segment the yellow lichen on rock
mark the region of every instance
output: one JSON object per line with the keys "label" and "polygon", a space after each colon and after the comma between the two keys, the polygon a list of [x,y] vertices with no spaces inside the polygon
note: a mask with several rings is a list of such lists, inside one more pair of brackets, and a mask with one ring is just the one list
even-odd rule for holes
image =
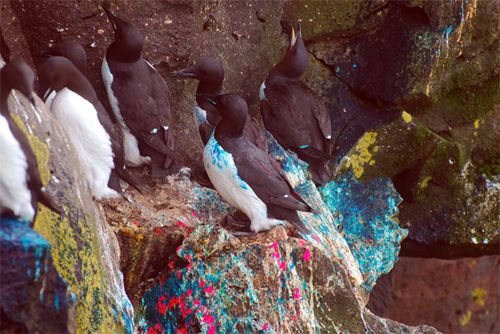
{"label": "yellow lichen on rock", "polygon": [[351,154],[346,164],[347,167],[352,169],[356,178],[360,178],[364,172],[364,165],[368,163],[370,165],[374,165],[376,161],[372,159],[372,154],[369,149],[371,145],[375,143],[377,136],[377,132],[367,132],[360,139],[357,144],[355,148],[355,153]]}
{"label": "yellow lichen on rock", "polygon": [[405,111],[403,111],[401,115],[401,116],[403,119],[405,123],[410,123],[412,120],[412,115]]}

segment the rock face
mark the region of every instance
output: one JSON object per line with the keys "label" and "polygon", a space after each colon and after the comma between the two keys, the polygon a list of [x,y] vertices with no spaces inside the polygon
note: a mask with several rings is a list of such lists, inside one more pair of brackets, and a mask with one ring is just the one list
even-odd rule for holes
{"label": "rock face", "polygon": [[421,323],[422,319],[426,319],[426,323],[435,327],[445,333],[498,333],[500,329],[498,319],[500,300],[500,280],[498,274],[500,270],[500,256],[485,256],[477,258],[470,258],[451,260],[412,258],[402,258],[394,268],[389,275],[380,278],[370,297],[369,308],[376,314],[409,324],[415,325]]}
{"label": "rock face", "polygon": [[[39,319],[49,319],[50,314],[54,314],[53,309],[68,304],[62,292],[56,297],[50,295],[61,290],[67,285],[75,298],[75,315],[71,317],[63,312],[57,315],[54,326],[61,322],[60,326],[68,331],[72,328],[84,332],[95,332],[107,330],[132,332],[134,311],[124,290],[122,275],[119,269],[119,251],[115,236],[108,226],[98,203],[94,203],[83,177],[74,151],[64,132],[40,100],[36,98],[36,110],[23,96],[13,93],[9,99],[9,106],[14,119],[26,135],[36,156],[42,181],[54,196],[55,200],[65,211],[64,217],[60,217],[40,204],[34,228],[43,238],[31,231],[21,231],[30,236],[34,248],[31,252],[19,250],[11,255],[16,262],[16,268],[22,272],[35,270],[35,275],[40,275],[41,270],[39,261],[44,260],[47,265],[44,270],[48,278],[44,287],[39,281],[27,284],[26,292],[39,290],[41,309],[33,311]],[[37,331],[32,323],[35,319],[14,317],[12,321],[20,322],[31,331]],[[49,300],[55,304],[45,309],[43,305]],[[39,267],[34,267],[30,262],[35,257]],[[49,249],[53,264],[49,266],[50,262]],[[14,229],[6,235],[18,232]],[[15,279],[9,275],[6,275],[6,279]],[[54,268],[63,280],[55,274]],[[44,298],[44,291],[50,294]],[[2,267],[2,285],[4,272]],[[65,311],[70,311],[68,306]]]}
{"label": "rock face", "polygon": [[337,143],[337,160],[344,159],[340,167],[352,170],[357,177],[367,181],[375,177],[390,177],[404,200],[400,208],[400,223],[411,231],[402,253],[449,257],[493,253],[498,249],[498,175],[499,171],[497,138],[499,114],[498,75],[498,31],[495,17],[499,9],[498,2],[459,1],[446,2],[424,1],[351,1],[347,3],[319,1],[312,5],[301,2],[291,2],[284,7],[283,20],[302,20],[308,49],[319,63],[309,71],[308,82],[326,97],[332,114]]}
{"label": "rock face", "polygon": [[[498,127],[498,58],[495,53],[499,35],[495,18],[499,3],[462,0],[447,2],[423,1],[315,1],[314,5],[299,1],[224,1],[204,3],[197,1],[141,1],[112,1],[113,9],[139,26],[145,37],[145,55],[164,75],[189,64],[203,54],[220,57],[226,70],[225,90],[240,92],[249,102],[252,114],[257,114],[258,88],[268,71],[279,59],[284,41],[281,27],[300,19],[310,57],[310,67],[305,76],[309,85],[323,95],[331,113],[337,148],[337,164],[346,154],[355,160],[350,168],[366,182],[375,177],[390,177],[403,199],[400,217],[401,226],[410,226],[409,238],[403,249],[405,253],[449,257],[493,252],[498,244],[498,234],[494,222],[498,222],[496,199],[498,193],[497,178],[499,153],[494,137]],[[100,75],[101,59],[112,38],[111,28],[95,1],[84,2],[15,1],[2,4],[3,53],[32,59],[37,66],[41,61],[40,52],[60,39],[75,38],[84,45],[90,61],[88,75],[100,94],[102,101],[106,101]],[[176,135],[179,166],[189,166],[195,171],[201,169],[199,161],[201,146],[192,116],[194,83],[166,77],[171,91]],[[360,155],[357,145],[365,146],[367,155]]]}
{"label": "rock face", "polygon": [[[70,333],[75,332],[74,305],[75,298],[71,293],[67,284],[60,276],[54,267],[53,259],[50,253],[51,245],[43,238],[22,222],[15,219],[0,219],[0,251],[1,281],[0,291],[1,319],[0,329],[6,333],[20,332],[59,333]],[[53,321],[46,321],[46,319],[53,319]]]}
{"label": "rock face", "polygon": [[[367,244],[353,244],[352,248],[361,250],[356,258],[338,230],[341,221],[324,202],[319,190],[306,177],[307,168],[295,157],[285,152],[270,135],[267,144],[272,156],[279,162],[294,188],[319,214],[301,214],[302,221],[313,233],[309,236],[289,235],[284,227],[280,227],[252,238],[236,238],[220,227],[229,209],[214,191],[190,183],[185,169],[180,175],[170,177],[167,183],[155,186],[158,192],[144,196],[132,191],[134,202],[107,202],[107,217],[119,236],[121,247],[129,256],[121,259],[125,274],[126,287],[136,306],[138,330],[144,333],[238,332],[245,333],[367,332],[435,333],[434,329],[426,326],[410,327],[373,315],[365,308],[366,293],[362,286],[369,290],[378,276],[391,268],[398,249],[391,248],[401,240],[399,228],[394,223],[378,229],[394,236],[385,239],[366,231],[362,232],[348,231],[352,241],[355,235],[364,235],[364,241],[372,240],[372,251]],[[347,207],[358,213],[358,219],[375,230],[378,216],[387,217],[394,215],[394,208],[383,204],[394,200],[389,192],[370,199],[371,205],[381,211],[378,215],[369,209],[364,212],[347,200],[345,207],[337,206],[337,212],[348,212]],[[376,258],[385,252],[388,256],[380,267],[368,265],[367,253]],[[360,206],[367,204],[353,196],[350,200]],[[328,189],[342,189],[347,185],[339,183]],[[358,220],[346,216],[345,225]],[[377,244],[384,242],[389,244],[384,248]],[[372,188],[380,188],[380,184],[373,184]],[[365,272],[360,272],[360,262]]]}
{"label": "rock face", "polygon": [[[253,115],[258,115],[258,88],[272,66],[280,59],[288,24],[301,20],[311,65],[305,76],[307,83],[324,97],[335,129],[336,157],[332,164],[338,178],[321,190],[307,181],[300,164],[270,140],[272,155],[279,160],[294,187],[320,214],[301,216],[314,232],[306,241],[280,227],[253,240],[239,241],[217,225],[230,210],[214,192],[191,184],[186,169],[163,183],[156,183],[143,195],[128,190],[130,201],[112,201],[104,203],[107,219],[118,238],[122,255],[100,208],[92,200],[84,184],[74,156],[62,131],[39,102],[36,114],[18,97],[13,102],[18,123],[23,126],[37,155],[44,181],[64,206],[67,215],[62,219],[42,208],[34,228],[50,243],[54,267],[74,293],[76,327],[79,332],[132,331],[134,313],[124,290],[118,262],[123,270],[125,287],[137,311],[136,321],[141,331],[150,333],[200,331],[211,333],[235,327],[244,332],[341,332],[435,332],[429,327],[412,328],[374,315],[364,307],[368,292],[380,274],[391,270],[408,226],[410,241],[402,246],[405,253],[447,257],[493,252],[498,248],[498,146],[494,137],[498,130],[498,31],[496,24],[499,3],[492,1],[459,0],[444,2],[412,0],[400,1],[227,1],[110,1],[111,9],[139,26],[145,37],[144,55],[164,75],[170,87],[179,166],[189,166],[195,173],[201,169],[201,143],[193,118],[195,83],[167,77],[168,73],[190,64],[203,55],[220,57],[226,71],[225,90],[243,94]],[[0,2],[1,52],[4,57],[22,57],[37,67],[44,60],[39,54],[58,40],[72,38],[81,42],[88,54],[88,75],[103,102],[107,102],[100,75],[101,60],[112,39],[112,28],[99,8],[100,0],[80,1],[20,1]],[[395,218],[400,197],[404,198],[399,212],[400,229]]]}

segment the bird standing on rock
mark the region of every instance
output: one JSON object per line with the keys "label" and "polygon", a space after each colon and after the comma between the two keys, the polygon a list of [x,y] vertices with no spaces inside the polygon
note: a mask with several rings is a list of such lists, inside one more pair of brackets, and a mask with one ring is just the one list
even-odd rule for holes
{"label": "bird standing on rock", "polygon": [[165,81],[152,65],[142,57],[144,38],[137,27],[113,14],[110,9],[102,5],[113,27],[115,40],[108,48],[102,64],[102,75],[111,107],[122,129],[124,137],[124,146],[126,158],[132,165],[140,165],[151,162],[153,176],[166,176],[174,160],[174,143],[169,96],[169,90]]}
{"label": "bird standing on rock", "polygon": [[7,100],[10,93],[13,89],[17,90],[27,97],[34,106],[33,92],[34,74],[31,68],[21,60],[15,60],[1,68],[0,74],[1,97],[0,116],[0,215],[5,216],[14,216],[31,223],[36,219],[37,203],[40,202],[56,213],[62,214],[63,212],[54,201],[43,186],[38,169],[36,158],[25,135],[12,118],[8,106]]}
{"label": "bird standing on rock", "polygon": [[77,153],[86,181],[90,188],[91,192],[96,199],[115,198],[119,196],[116,191],[108,187],[111,172],[114,168],[113,154],[110,136],[99,120],[98,112],[94,106],[97,100],[94,90],[89,82],[70,60],[64,57],[55,56],[47,59],[40,68],[39,75],[41,89],[48,95],[51,89],[55,90],[56,94],[51,104],[50,109],[60,124],[65,130]]}
{"label": "bird standing on rock", "polygon": [[246,227],[246,231],[241,231],[236,235],[249,235],[268,230],[286,220],[304,234],[310,233],[298,216],[297,211],[313,212],[310,206],[306,204],[290,186],[269,158],[267,154],[252,143],[242,134],[248,115],[248,108],[246,103],[240,96],[232,94],[217,95],[210,100],[217,108],[221,119],[205,147],[203,159],[206,171],[212,183],[224,199],[230,204],[245,213],[250,220],[250,226],[245,226],[245,222],[238,221],[234,218],[228,217],[228,223],[239,229]]}
{"label": "bird standing on rock", "polygon": [[[86,53],[82,46],[77,42],[73,40],[66,40],[57,44],[44,54],[52,56],[61,56],[68,59],[76,66],[80,73],[76,75],[82,80],[80,85],[74,86],[75,92],[92,104],[96,110],[99,121],[110,137],[112,147],[114,166],[109,179],[108,186],[118,192],[122,192],[120,185],[120,178],[121,178],[140,192],[142,191],[139,185],[141,181],[132,176],[126,168],[125,155],[123,145],[123,139],[121,131],[118,124],[114,123],[111,116],[107,111],[99,100],[94,89],[84,74],[86,67]],[[55,91],[49,95],[53,98],[47,98],[46,103],[50,106],[52,100],[55,95]],[[42,91],[42,94],[46,93]]]}
{"label": "bird standing on rock", "polygon": [[314,182],[321,184],[326,183],[330,177],[330,172],[327,165],[331,155],[331,142],[332,130],[330,117],[320,97],[315,94],[311,89],[301,82],[300,78],[308,66],[308,54],[303,41],[300,25],[296,36],[293,26],[288,49],[284,57],[278,64],[274,66],[260,88],[260,105],[263,121],[266,128],[284,148],[294,151],[300,158],[308,163]]}
{"label": "bird standing on rock", "polygon": [[[208,141],[211,135],[221,118],[216,108],[209,103],[207,97],[222,94],[223,89],[224,71],[222,64],[219,60],[209,57],[201,57],[194,65],[178,71],[173,72],[171,76],[196,79],[200,81],[196,91],[196,97],[197,105],[194,110],[194,115],[204,146]],[[267,145],[265,135],[265,131],[257,120],[251,118],[245,123],[244,134],[257,146],[267,152]]]}

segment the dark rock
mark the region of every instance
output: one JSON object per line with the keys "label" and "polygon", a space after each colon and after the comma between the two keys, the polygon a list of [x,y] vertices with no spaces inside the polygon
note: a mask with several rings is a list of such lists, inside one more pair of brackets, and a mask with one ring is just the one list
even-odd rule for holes
{"label": "dark rock", "polygon": [[0,329],[4,332],[57,333],[74,333],[76,329],[75,314],[74,313],[75,299],[64,279],[60,276],[55,268],[51,253],[51,246],[48,241],[35,232],[23,222],[15,219],[0,217],[0,269],[1,273],[0,286],[0,306],[2,314]]}
{"label": "dark rock", "polygon": [[[8,103],[14,120],[26,136],[36,156],[42,182],[47,187],[57,203],[63,207],[64,215],[60,216],[42,205],[38,206],[38,212],[34,225],[34,230],[46,239],[45,244],[40,245],[40,251],[49,246],[55,268],[74,294],[76,299],[75,316],[65,318],[69,323],[55,325],[86,331],[112,330],[133,332],[133,310],[123,287],[123,279],[119,270],[119,250],[115,236],[108,226],[99,204],[94,201],[85,182],[74,150],[65,133],[39,98],[35,96],[36,108],[23,96],[14,92],[10,95]],[[42,242],[42,238],[33,232],[29,237],[35,245]],[[2,269],[2,282],[15,279],[15,272],[10,272],[5,277]],[[21,273],[31,270],[32,265],[27,261],[28,268],[14,267]],[[58,280],[52,279],[56,287],[45,286],[48,290],[58,287]],[[35,315],[37,310],[24,310]],[[31,291],[26,284],[27,293]],[[59,302],[64,303],[62,295]]]}
{"label": "dark rock", "polygon": [[371,294],[368,308],[378,315],[390,318],[407,324],[416,325],[423,323],[429,324],[446,333],[496,333],[500,331],[498,319],[500,296],[499,276],[500,264],[500,256],[487,256],[478,258],[469,258],[454,260],[447,260],[416,258],[401,258],[389,274],[380,278]]}

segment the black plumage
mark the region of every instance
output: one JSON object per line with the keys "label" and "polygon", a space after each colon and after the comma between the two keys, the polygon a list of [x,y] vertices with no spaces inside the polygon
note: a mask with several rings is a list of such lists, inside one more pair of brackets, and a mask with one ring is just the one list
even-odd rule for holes
{"label": "black plumage", "polygon": [[118,102],[119,111],[126,125],[139,142],[139,148],[142,155],[151,157],[151,162],[153,170],[153,175],[161,176],[166,174],[174,159],[174,142],[171,118],[170,93],[166,83],[159,73],[142,57],[143,37],[138,28],[134,25],[114,15],[107,7],[103,7],[112,23],[115,34],[115,40],[108,48],[105,57],[113,78],[111,89]]}
{"label": "black plumage", "polygon": [[300,198],[283,176],[280,170],[264,151],[260,149],[249,140],[247,136],[243,135],[243,129],[248,116],[247,104],[240,96],[229,94],[215,97],[217,108],[222,117],[216,129],[214,137],[224,150],[232,155],[239,177],[246,182],[262,202],[266,203],[268,217],[287,221],[303,233],[309,233],[299,217],[296,211],[313,212],[314,210]]}
{"label": "black plumage", "polygon": [[140,181],[131,175],[125,167],[125,157],[121,132],[118,128],[118,125],[113,122],[109,114],[99,100],[93,87],[89,81],[75,65],[74,61],[82,60],[82,53],[73,53],[73,59],[69,59],[61,56],[51,56],[43,63],[39,70],[40,90],[43,92],[50,90],[58,91],[63,88],[67,88],[79,95],[92,104],[96,110],[99,121],[110,137],[113,156],[114,167],[111,173],[108,185],[113,189],[119,192],[122,192],[119,182],[119,177],[141,192]]}
{"label": "black plumage", "polygon": [[[219,122],[221,118],[215,107],[208,102],[207,96],[213,96],[222,94],[224,77],[224,70],[221,62],[215,58],[209,57],[201,57],[194,65],[178,71],[173,72],[172,76],[195,79],[199,81],[196,91],[196,100],[198,107],[206,111],[206,122],[199,122],[199,130],[200,136],[204,145],[208,142],[211,134]],[[267,146],[265,130],[258,120],[250,117],[245,124],[244,135],[248,137],[250,141],[263,150],[267,152]],[[199,114],[194,116],[199,118]]]}
{"label": "black plumage", "polygon": [[34,208],[35,214],[33,221],[36,219],[37,209],[37,203],[40,202],[53,211],[59,214],[63,214],[63,210],[58,206],[52,197],[43,186],[37,164],[37,159],[30,146],[28,139],[12,118],[8,106],[7,100],[10,93],[14,88],[27,97],[35,107],[33,95],[34,74],[32,70],[26,63],[21,60],[16,59],[3,67],[0,72],[1,101],[0,112],[6,119],[10,129],[23,151],[27,161],[27,169],[26,182],[31,194],[32,207]]}
{"label": "black plumage", "polygon": [[322,100],[308,87],[299,80],[301,76],[308,67],[308,58],[301,31],[299,27],[296,37],[292,27],[292,34],[289,46],[283,60],[273,67],[265,81],[264,97],[260,104],[263,121],[266,128],[284,148],[289,149],[297,153],[300,158],[309,164],[314,181],[321,184],[328,181],[330,174],[327,164],[331,156],[331,137],[332,133],[330,117]]}

